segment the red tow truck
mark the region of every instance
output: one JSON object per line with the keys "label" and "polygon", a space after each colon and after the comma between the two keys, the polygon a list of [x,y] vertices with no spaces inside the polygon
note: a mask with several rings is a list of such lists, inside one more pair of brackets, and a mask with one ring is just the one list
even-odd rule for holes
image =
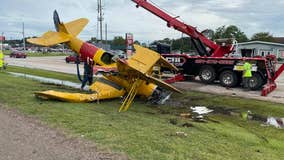
{"label": "red tow truck", "polygon": [[265,96],[274,90],[276,87],[275,79],[284,71],[284,63],[277,71],[276,68],[277,60],[275,56],[271,55],[264,57],[234,57],[235,45],[234,41],[227,39],[218,40],[216,42],[209,39],[194,27],[186,24],[178,19],[180,17],[172,17],[163,10],[146,0],[131,0],[138,5],[135,7],[141,7],[162,19],[162,20],[166,21],[168,27],[171,27],[189,36],[198,54],[195,56],[191,56],[183,54],[163,54],[164,57],[180,69],[180,74],[166,81],[169,83],[185,80],[185,76],[190,75],[195,77],[199,76],[200,80],[205,83],[211,83],[219,81],[222,86],[227,87],[235,87],[240,85],[242,80],[242,73],[244,61],[248,60],[253,65],[252,72],[253,70],[253,75],[250,81],[250,89],[255,90],[262,89],[262,96]]}

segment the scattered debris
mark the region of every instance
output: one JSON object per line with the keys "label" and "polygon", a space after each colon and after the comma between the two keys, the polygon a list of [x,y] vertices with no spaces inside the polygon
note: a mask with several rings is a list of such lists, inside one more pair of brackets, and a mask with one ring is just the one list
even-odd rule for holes
{"label": "scattered debris", "polygon": [[176,136],[183,137],[187,137],[187,133],[183,132],[176,132]]}
{"label": "scattered debris", "polygon": [[272,126],[276,127],[277,128],[284,128],[284,118],[278,118],[272,117],[268,117],[267,120],[266,124]]}
{"label": "scattered debris", "polygon": [[170,119],[170,121],[169,122],[174,125],[177,125],[178,121],[175,117],[174,119]]}
{"label": "scattered debris", "polygon": [[249,109],[248,111],[244,112],[241,113],[241,116],[243,120],[251,120],[252,118],[252,113]]}
{"label": "scattered debris", "polygon": [[189,113],[182,113],[181,112],[180,117],[185,118],[191,118],[191,114]]}
{"label": "scattered debris", "polygon": [[181,125],[184,127],[189,127],[187,128],[191,127],[194,127],[194,125],[190,123],[187,122]]}
{"label": "scattered debris", "polygon": [[191,107],[192,112],[196,113],[200,115],[202,115],[209,114],[209,113],[213,112],[213,110],[206,108],[208,107],[202,106],[194,106],[196,107]]}
{"label": "scattered debris", "polygon": [[206,108],[208,107],[202,106],[194,106],[196,107],[191,107],[192,113],[193,111],[192,119],[197,122],[206,122],[205,118],[204,117],[208,114],[214,111],[211,109]]}

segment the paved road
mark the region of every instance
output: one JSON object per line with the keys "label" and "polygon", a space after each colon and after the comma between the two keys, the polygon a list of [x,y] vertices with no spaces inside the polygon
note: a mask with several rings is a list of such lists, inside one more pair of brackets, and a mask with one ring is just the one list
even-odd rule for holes
{"label": "paved road", "polygon": [[[60,72],[73,74],[77,74],[76,65],[77,64],[71,63],[66,63],[65,60],[65,56],[61,56],[45,57],[27,57],[26,59],[20,58],[11,58],[7,56],[6,55],[5,60],[9,65],[11,65],[24,67],[33,68],[43,69]],[[83,72],[83,65],[80,65],[80,70],[82,74]]]}
{"label": "paved road", "polygon": [[0,160],[33,160],[31,159],[40,160],[108,160],[112,159],[115,160],[119,160],[127,159],[127,157],[121,155],[98,151],[95,144],[80,139],[68,137],[65,136],[61,133],[44,125],[40,124],[36,119],[28,118],[14,111],[3,109],[0,103]]}
{"label": "paved road", "polygon": [[[196,82],[180,82],[176,84],[179,87],[184,88],[190,90],[202,91],[203,92],[219,94],[224,95],[231,95],[243,97],[269,101],[281,103],[284,103],[284,73],[278,78],[277,82],[278,88],[273,92],[266,97],[259,96],[261,95],[260,91],[250,91],[248,92],[238,88],[230,89],[226,89],[223,87],[216,85],[207,85]],[[67,73],[76,74],[76,65],[74,64],[66,64],[64,58],[66,57],[59,56],[57,57],[29,57],[26,59],[18,59],[6,57],[6,61],[11,65],[13,65],[33,68],[37,68],[55,71]],[[81,73],[83,72],[82,65],[81,66]]]}

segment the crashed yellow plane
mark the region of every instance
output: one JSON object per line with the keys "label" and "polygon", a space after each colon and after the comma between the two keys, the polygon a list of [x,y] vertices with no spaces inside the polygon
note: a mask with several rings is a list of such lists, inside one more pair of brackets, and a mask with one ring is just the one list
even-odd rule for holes
{"label": "crashed yellow plane", "polygon": [[[91,94],[58,92],[52,90],[41,92],[36,92],[35,95],[40,98],[58,100],[70,102],[92,102],[98,100],[110,99],[124,96],[124,100],[119,110],[120,111],[127,111],[136,95],[151,99],[151,101],[157,103],[169,97],[171,91],[180,92],[179,90],[164,82],[151,76],[153,68],[156,64],[173,70],[177,70],[177,68],[170,64],[159,54],[153,51],[138,45],[134,45],[135,53],[129,60],[121,59],[117,59],[115,62],[113,58],[114,55],[103,50],[91,44],[84,42],[76,37],[81,32],[88,22],[88,19],[83,18],[67,23],[62,23],[56,11],[54,11],[53,17],[56,31],[49,31],[43,34],[41,37],[28,39],[28,42],[43,46],[52,46],[61,43],[65,43],[84,60],[91,58],[100,69],[105,69],[108,73],[103,73],[103,77],[99,78],[90,86]],[[96,71],[96,65],[94,69]]]}

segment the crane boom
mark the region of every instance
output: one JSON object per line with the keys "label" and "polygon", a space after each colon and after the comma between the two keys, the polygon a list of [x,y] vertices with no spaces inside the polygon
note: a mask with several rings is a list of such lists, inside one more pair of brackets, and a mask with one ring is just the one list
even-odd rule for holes
{"label": "crane boom", "polygon": [[[213,41],[209,39],[201,33],[194,27],[190,25],[186,24],[178,19],[178,17],[175,17],[171,16],[161,9],[152,4],[146,0],[131,0],[138,5],[135,7],[140,7],[140,6],[155,15],[167,22],[167,27],[172,27],[177,30],[191,37],[191,39],[195,39],[192,41],[195,47],[201,56],[221,57],[232,52],[233,48],[232,45],[221,46],[217,44]],[[208,52],[207,46],[210,50]]]}

